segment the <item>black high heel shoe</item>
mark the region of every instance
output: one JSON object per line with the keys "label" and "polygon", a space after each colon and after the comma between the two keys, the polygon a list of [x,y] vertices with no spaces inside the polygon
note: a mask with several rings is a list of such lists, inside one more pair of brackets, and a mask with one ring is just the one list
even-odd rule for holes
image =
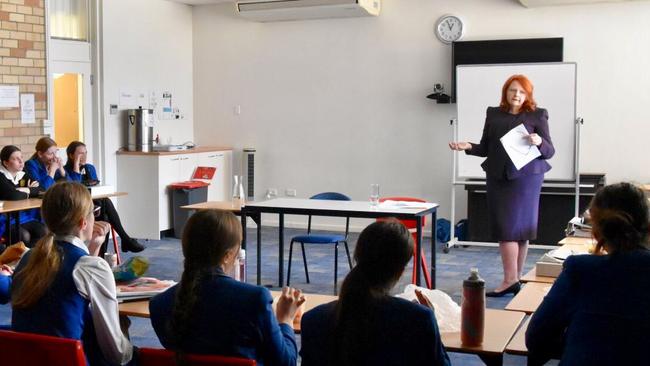
{"label": "black high heel shoe", "polygon": [[507,288],[499,292],[497,291],[491,291],[486,293],[486,297],[501,297],[507,294],[511,294],[515,295],[519,292],[521,288],[521,284],[518,282],[516,282]]}

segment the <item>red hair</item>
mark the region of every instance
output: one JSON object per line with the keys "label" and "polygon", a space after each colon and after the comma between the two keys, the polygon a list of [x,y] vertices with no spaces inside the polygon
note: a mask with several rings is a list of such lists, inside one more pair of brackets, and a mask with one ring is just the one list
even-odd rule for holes
{"label": "red hair", "polygon": [[519,74],[517,75],[513,75],[507,79],[502,88],[502,93],[500,105],[501,110],[507,112],[510,110],[510,105],[507,100],[507,91],[512,82],[516,81],[519,82],[526,93],[526,99],[522,105],[521,110],[525,112],[531,112],[535,110],[537,106],[533,96],[533,86],[530,80],[524,75]]}

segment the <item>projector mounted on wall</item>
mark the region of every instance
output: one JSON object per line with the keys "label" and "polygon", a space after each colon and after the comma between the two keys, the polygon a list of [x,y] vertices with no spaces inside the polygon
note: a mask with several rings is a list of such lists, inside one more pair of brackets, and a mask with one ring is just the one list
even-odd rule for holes
{"label": "projector mounted on wall", "polygon": [[258,0],[256,1],[238,1],[236,4],[237,11],[241,16],[254,21],[263,22],[283,21],[313,19],[328,18],[358,17],[375,16],[379,15],[381,7],[380,0]]}

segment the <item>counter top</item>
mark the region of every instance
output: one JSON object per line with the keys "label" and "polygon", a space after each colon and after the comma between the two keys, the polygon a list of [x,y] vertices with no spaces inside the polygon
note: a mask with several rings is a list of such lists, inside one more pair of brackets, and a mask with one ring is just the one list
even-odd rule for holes
{"label": "counter top", "polygon": [[209,152],[218,151],[232,151],[232,147],[198,146],[191,149],[175,151],[153,151],[149,152],[135,151],[129,151],[121,149],[116,152],[119,155],[133,155],[152,156],[171,155],[175,155],[188,154]]}

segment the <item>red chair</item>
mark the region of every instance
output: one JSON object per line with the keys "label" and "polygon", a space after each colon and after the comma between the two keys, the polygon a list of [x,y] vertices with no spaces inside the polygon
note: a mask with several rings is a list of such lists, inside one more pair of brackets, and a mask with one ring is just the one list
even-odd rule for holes
{"label": "red chair", "polygon": [[[186,365],[191,366],[254,366],[257,364],[255,360],[241,358],[212,355],[186,354]],[[139,366],[176,366],[175,352],[165,349],[139,348]]]}
{"label": "red chair", "polygon": [[0,363],[8,365],[36,365],[69,366],[86,366],[86,360],[81,341],[72,339],[35,334],[0,330]]}
{"label": "red chair", "polygon": [[[426,259],[422,245],[421,246],[421,252],[419,257],[421,262],[421,266],[423,274],[424,274],[425,282],[428,288],[431,288],[431,279],[429,271],[427,265]],[[383,197],[378,201],[383,202],[389,200],[395,201],[418,202],[425,202],[427,201],[418,198],[408,197]],[[416,220],[398,220],[408,229],[412,232],[414,243],[417,239],[417,234],[415,230],[417,229],[417,225]],[[415,261],[414,264],[412,274],[412,283],[416,284]],[[416,252],[415,245],[413,255],[414,261],[417,260],[418,256]],[[422,227],[423,229],[426,223],[426,219],[424,216],[422,219]],[[382,219],[378,219],[379,222]]]}

